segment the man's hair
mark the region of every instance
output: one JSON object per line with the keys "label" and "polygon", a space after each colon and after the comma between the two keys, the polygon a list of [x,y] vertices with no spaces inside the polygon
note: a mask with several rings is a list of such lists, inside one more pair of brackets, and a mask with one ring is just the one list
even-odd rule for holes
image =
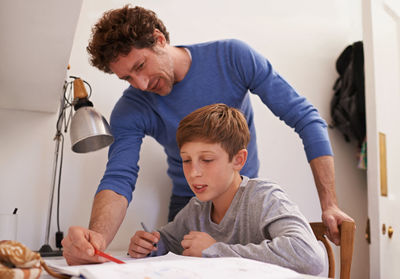
{"label": "man's hair", "polygon": [[250,139],[250,135],[246,119],[242,113],[237,109],[228,106],[220,103],[210,105],[197,109],[182,119],[179,124],[176,137],[179,149],[186,143],[199,140],[210,143],[220,143],[223,149],[228,153],[230,162],[232,160],[233,156],[237,154],[239,150],[246,149]]}
{"label": "man's hair", "polygon": [[123,8],[106,11],[100,20],[93,26],[91,38],[87,47],[87,50],[90,56],[90,64],[107,73],[113,73],[109,67],[110,62],[114,62],[119,55],[128,55],[132,48],[142,49],[143,48],[152,48],[156,43],[156,39],[154,36],[154,30],[157,29],[165,36],[167,42],[169,43],[169,34],[166,28],[160,19],[159,20],[154,12],[137,6],[133,8],[126,4]]}

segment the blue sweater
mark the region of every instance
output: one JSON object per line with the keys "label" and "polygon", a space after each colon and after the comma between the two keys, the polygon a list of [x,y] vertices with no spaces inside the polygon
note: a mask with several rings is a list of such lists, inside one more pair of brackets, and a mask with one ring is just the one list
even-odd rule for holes
{"label": "blue sweater", "polygon": [[192,58],[192,65],[183,80],[175,84],[170,94],[166,96],[160,96],[156,94],[139,90],[132,87],[127,88],[113,109],[110,122],[112,134],[116,138],[109,150],[109,157],[105,173],[96,192],[106,189],[110,189],[124,196],[130,203],[137,178],[139,169],[138,164],[140,149],[144,135],[149,135],[162,145],[167,155],[168,168],[167,172],[173,183],[173,194],[180,196],[194,196],[187,183],[183,173],[179,151],[176,141],[176,130],[181,119],[191,112],[203,106],[215,103],[223,103],[241,110],[244,114],[248,122],[251,138],[248,148],[248,161],[240,173],[251,178],[257,177],[259,167],[253,113],[248,91],[258,95],[266,106],[277,116],[296,131],[301,137],[308,160],[325,155],[332,155],[332,153],[325,122],[320,116],[316,108],[300,95],[278,74],[274,70],[268,60],[244,43],[237,40],[223,40],[199,44],[183,46],[190,51]]}

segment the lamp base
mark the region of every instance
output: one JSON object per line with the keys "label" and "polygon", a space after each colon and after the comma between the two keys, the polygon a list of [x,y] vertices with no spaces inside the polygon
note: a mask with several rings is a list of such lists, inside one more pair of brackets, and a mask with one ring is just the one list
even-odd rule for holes
{"label": "lamp base", "polygon": [[46,244],[45,244],[39,249],[38,253],[39,252],[41,257],[49,257],[62,256],[63,252],[60,248],[60,250],[53,250],[50,245]]}

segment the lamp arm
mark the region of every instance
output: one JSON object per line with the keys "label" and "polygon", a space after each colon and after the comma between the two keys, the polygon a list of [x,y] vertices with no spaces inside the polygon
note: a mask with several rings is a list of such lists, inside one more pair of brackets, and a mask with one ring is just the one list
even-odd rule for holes
{"label": "lamp arm", "polygon": [[56,183],[57,175],[59,152],[61,140],[61,138],[59,134],[58,133],[55,137],[56,145],[55,143],[54,159],[53,163],[52,180],[51,189],[49,199],[49,208],[48,212],[46,228],[45,243],[47,245],[49,245],[49,241],[51,222],[52,214],[53,200],[54,192]]}
{"label": "lamp arm", "polygon": [[[60,100],[60,107],[56,125],[56,134],[54,138],[55,142],[55,146],[53,162],[52,177],[50,193],[49,197],[48,212],[46,224],[45,242],[38,251],[42,257],[53,256],[62,256],[62,250],[54,251],[50,246],[49,242],[51,227],[51,221],[52,217],[53,207],[54,194],[56,185],[58,170],[58,164],[60,163],[59,167],[62,168],[62,163],[63,157],[59,158],[61,141],[63,141],[63,135],[62,133],[64,123],[65,119],[65,110],[69,107],[66,103],[65,96],[68,86],[67,82],[64,87],[64,92],[62,97]],[[61,174],[61,168],[58,173]],[[60,182],[60,176],[59,179]],[[58,212],[57,215],[58,218]]]}

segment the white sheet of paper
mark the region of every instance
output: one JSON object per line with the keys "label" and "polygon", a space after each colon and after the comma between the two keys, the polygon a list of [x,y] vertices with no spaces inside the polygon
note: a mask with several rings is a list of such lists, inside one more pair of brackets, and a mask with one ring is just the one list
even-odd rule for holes
{"label": "white sheet of paper", "polygon": [[[87,267],[89,269],[95,269],[99,266],[106,265],[119,265],[112,262],[108,262],[101,264],[91,264],[85,265],[69,266],[64,258],[59,258],[57,259],[45,259],[45,261],[48,266],[61,273],[73,276],[79,276],[81,270]],[[128,264],[134,262],[142,262],[140,261],[151,262],[166,261],[180,259],[184,259],[188,260],[193,259],[188,257],[177,255],[171,252],[163,256],[137,259],[130,257],[115,256],[116,258],[125,262]]]}
{"label": "white sheet of paper", "polygon": [[164,256],[141,259],[135,259],[124,257],[116,257],[126,262],[126,264],[120,264],[110,263],[74,266],[68,266],[64,259],[56,260],[46,260],[47,264],[57,270],[75,276],[81,275],[88,279],[101,279],[105,278],[134,279],[138,278],[157,279],[161,278],[166,279],[174,279],[227,278],[233,279],[238,278],[272,278],[281,279],[304,278],[304,275],[300,274],[289,269],[274,265],[242,258],[198,258],[181,256],[169,253]]}

